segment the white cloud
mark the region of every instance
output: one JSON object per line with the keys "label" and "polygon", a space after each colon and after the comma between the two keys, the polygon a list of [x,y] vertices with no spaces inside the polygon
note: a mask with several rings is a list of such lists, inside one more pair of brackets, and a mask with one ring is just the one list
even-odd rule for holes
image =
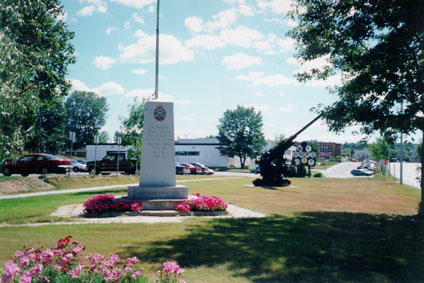
{"label": "white cloud", "polygon": [[110,27],[106,29],[106,34],[109,35],[115,30],[119,29],[115,27]]}
{"label": "white cloud", "polygon": [[[135,89],[130,91],[125,94],[125,96],[129,98],[133,97],[150,99],[153,98],[154,92],[155,92],[153,88],[148,88],[150,89]],[[171,101],[171,102],[175,101],[175,100],[174,96],[166,94],[163,93],[159,91],[159,100],[162,101]]]}
{"label": "white cloud", "polygon": [[85,16],[91,16],[96,11],[100,13],[106,13],[108,8],[106,2],[102,0],[79,0],[80,3],[86,3],[90,4],[86,6],[77,12],[78,15]]}
{"label": "white cloud", "polygon": [[190,48],[195,47],[199,47],[203,48],[207,50],[212,50],[218,48],[224,48],[226,45],[222,38],[218,36],[206,35],[199,35],[190,39],[185,42],[186,47]]}
{"label": "white cloud", "polygon": [[142,24],[144,23],[144,19],[135,12],[135,13],[132,14],[132,19],[136,22]]}
{"label": "white cloud", "polygon": [[64,22],[66,22],[68,14],[65,12],[63,12],[57,16],[57,20]]}
{"label": "white cloud", "polygon": [[210,32],[211,32],[217,29],[223,29],[236,22],[238,15],[237,17],[237,13],[234,9],[230,9],[228,10],[224,10],[213,16],[213,21],[209,21],[205,23],[205,29]]}
{"label": "white cloud", "polygon": [[116,64],[117,61],[113,58],[105,56],[99,56],[94,59],[93,64],[98,68],[102,70],[106,70],[111,68],[112,65]]}
{"label": "white cloud", "polygon": [[264,97],[265,95],[263,92],[259,91],[257,91],[256,94],[256,96],[260,97]]}
{"label": "white cloud", "polygon": [[238,11],[241,15],[246,16],[253,16],[254,14],[252,7],[251,7],[247,5],[243,4],[239,6]]}
{"label": "white cloud", "polygon": [[190,17],[186,18],[184,22],[185,26],[189,28],[190,32],[197,33],[201,31],[203,27],[203,25],[202,27],[203,22],[202,18],[195,16]]}
{"label": "white cloud", "polygon": [[238,26],[237,28],[233,29],[229,29],[223,30],[220,34],[224,41],[228,43],[229,44],[242,47],[246,47],[247,48],[252,46],[254,41],[261,40],[264,38],[263,34],[256,30],[248,28],[249,27],[243,26]]}
{"label": "white cloud", "polygon": [[283,52],[286,51],[293,50],[296,42],[295,40],[291,38],[288,38],[284,40],[280,39],[277,40],[277,44]]}
{"label": "white cloud", "polygon": [[94,92],[102,96],[105,96],[117,94],[123,94],[125,90],[121,85],[115,82],[111,81],[109,82],[107,82],[99,86],[92,89]]}
{"label": "white cloud", "polygon": [[147,70],[143,69],[133,69],[131,72],[134,74],[139,75],[143,75],[147,73]]}
{"label": "white cloud", "polygon": [[125,29],[131,29],[131,24],[129,20],[125,22],[123,26]]}
{"label": "white cloud", "polygon": [[[322,70],[326,66],[333,66],[329,61],[329,56],[324,56],[313,60],[305,61],[299,60],[293,57],[288,58],[286,61],[288,64],[297,66],[299,68],[293,72],[296,74],[309,71],[313,69],[317,69]],[[341,85],[342,81],[342,74],[337,74],[330,77],[324,81],[322,80],[311,80],[306,83],[307,86],[318,87],[325,87],[330,86]]]}
{"label": "white cloud", "polygon": [[234,78],[237,80],[239,80],[252,81],[263,76],[265,74],[262,72],[249,72],[247,76],[240,75]]}
{"label": "white cloud", "polygon": [[263,62],[261,58],[257,57],[249,56],[243,53],[238,53],[232,56],[225,56],[221,62],[222,65],[226,65],[227,69],[230,70],[237,70],[241,69],[246,68],[252,65],[261,65]]}
{"label": "white cloud", "polygon": [[270,9],[275,13],[285,15],[290,9],[292,4],[292,0],[273,0],[269,1],[261,0],[257,0],[257,4],[258,6],[261,10]]}
{"label": "white cloud", "polygon": [[[139,63],[143,64],[155,61],[155,54],[156,42],[155,35],[151,36],[144,33],[139,36],[140,38],[137,43],[121,47],[120,61],[127,63]],[[172,35],[162,34],[159,39],[161,44],[159,57],[161,64],[175,64],[181,62],[194,61],[194,55],[193,51],[187,49],[183,45],[177,38]]]}
{"label": "white cloud", "polygon": [[[253,109],[257,112],[260,112],[264,114],[272,114],[270,107],[266,105],[260,105],[254,104],[256,105],[245,104],[244,107],[249,108],[255,108]],[[236,109],[236,107],[233,108]]]}
{"label": "white cloud", "polygon": [[93,15],[93,14],[95,10],[95,6],[93,5],[88,5],[90,6],[86,6],[77,12],[78,15],[85,16],[89,16]]}
{"label": "white cloud", "polygon": [[104,96],[112,95],[117,94],[123,94],[125,90],[124,89],[121,85],[115,82],[111,81],[105,83],[99,86],[94,88],[90,88],[85,84],[81,81],[77,79],[71,79],[68,81],[72,84],[71,92],[76,91],[80,91],[93,92],[99,95]]}
{"label": "white cloud", "polygon": [[114,2],[122,4],[126,6],[133,7],[141,9],[145,6],[149,5],[156,2],[156,0],[111,0],[109,1]]}
{"label": "white cloud", "polygon": [[91,91],[91,89],[81,81],[77,79],[70,79],[68,80],[72,85],[70,93],[71,91],[71,93],[75,91]]}
{"label": "white cloud", "polygon": [[285,113],[289,112],[293,112],[295,110],[295,106],[292,104],[288,104],[288,105],[280,107],[280,111]]}

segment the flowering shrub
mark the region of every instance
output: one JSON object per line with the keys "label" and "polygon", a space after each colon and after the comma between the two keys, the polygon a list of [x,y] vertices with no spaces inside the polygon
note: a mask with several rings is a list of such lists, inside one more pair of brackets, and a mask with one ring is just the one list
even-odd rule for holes
{"label": "flowering shrub", "polygon": [[218,197],[216,196],[212,196],[210,197],[205,195],[195,194],[196,198],[192,199],[185,200],[183,203],[176,206],[176,210],[181,212],[200,211],[225,211],[227,208],[229,206]]}
{"label": "flowering shrub", "polygon": [[84,214],[100,214],[106,212],[121,212],[128,211],[141,212],[143,208],[141,201],[125,201],[115,200],[115,194],[101,194],[103,195],[94,196],[89,199],[83,204],[84,208]]}
{"label": "flowering shrub", "polygon": [[159,269],[156,273],[159,277],[160,282],[167,283],[173,283],[175,282],[184,283],[185,281],[181,279],[181,275],[184,270],[185,269],[180,268],[180,267],[176,261],[168,261],[161,264],[156,265]]}
{"label": "flowering shrub", "polygon": [[[90,254],[84,257],[81,255],[85,248],[79,245],[77,241],[71,242],[71,236],[67,236],[66,238],[58,240],[56,247],[44,249],[35,249],[31,248],[24,251],[17,250],[14,255],[13,260],[9,260],[4,264],[0,282],[17,282],[21,283],[40,282],[127,282],[141,283],[148,282],[147,278],[141,273],[144,269],[136,267],[139,261],[137,257],[127,258],[124,262],[116,255],[112,255],[108,258],[99,254]],[[173,261],[156,265],[162,267],[158,272],[161,282],[176,282],[177,275],[180,279],[181,274],[184,270],[179,267],[177,262]]]}

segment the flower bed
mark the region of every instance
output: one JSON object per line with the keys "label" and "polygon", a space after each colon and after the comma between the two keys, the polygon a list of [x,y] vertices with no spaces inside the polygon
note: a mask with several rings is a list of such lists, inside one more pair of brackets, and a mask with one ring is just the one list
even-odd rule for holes
{"label": "flower bed", "polygon": [[[71,242],[71,235],[67,237],[58,241],[56,247],[48,248],[44,250],[40,248],[35,249],[31,248],[24,251],[16,250],[13,260],[9,260],[4,264],[0,282],[18,282],[22,283],[39,282],[141,282],[148,282],[148,280],[142,273],[144,269],[138,266],[139,261],[137,257],[127,258],[124,262],[116,255],[112,255],[108,258],[102,255],[90,253],[83,258],[82,253],[86,248],[79,245],[77,241]],[[157,272],[159,282],[184,282],[181,278],[181,274],[184,270],[179,267],[178,262],[171,261],[156,265],[160,268]]]}
{"label": "flower bed", "polygon": [[228,206],[225,202],[222,201],[219,197],[215,196],[210,197],[205,195],[195,194],[196,198],[186,200],[181,204],[177,205],[176,210],[183,213],[198,212],[225,212]]}
{"label": "flower bed", "polygon": [[141,201],[122,201],[115,199],[115,194],[101,194],[103,195],[94,196],[89,199],[83,204],[84,210],[84,214],[89,216],[90,215],[97,215],[106,213],[111,212],[124,212],[128,211],[137,212],[141,212],[143,209]]}

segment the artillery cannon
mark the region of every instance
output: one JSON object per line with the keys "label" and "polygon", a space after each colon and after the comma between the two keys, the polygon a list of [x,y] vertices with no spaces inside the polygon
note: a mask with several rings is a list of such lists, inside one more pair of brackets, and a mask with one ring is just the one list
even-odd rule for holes
{"label": "artillery cannon", "polygon": [[262,179],[255,179],[252,183],[256,186],[288,186],[292,183],[288,179],[283,178],[289,174],[290,166],[286,164],[287,160],[284,157],[284,152],[292,146],[296,137],[310,126],[322,116],[321,114],[315,118],[301,129],[293,135],[286,139],[285,139],[275,146],[268,151],[262,154],[262,155],[257,163],[259,166]]}

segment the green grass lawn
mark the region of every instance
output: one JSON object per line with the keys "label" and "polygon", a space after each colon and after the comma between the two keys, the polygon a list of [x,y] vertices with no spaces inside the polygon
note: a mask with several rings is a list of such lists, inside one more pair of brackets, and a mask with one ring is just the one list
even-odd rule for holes
{"label": "green grass lawn", "polygon": [[[422,282],[424,277],[424,223],[416,220],[412,215],[416,213],[420,192],[413,188],[392,183],[381,178],[369,179],[302,179],[292,178],[292,188],[257,188],[250,186],[252,177],[187,183],[190,193],[200,193],[219,196],[228,202],[269,214],[267,218],[230,219],[191,218],[181,223],[151,224],[100,224],[5,227],[0,228],[0,264],[10,258],[15,250],[24,247],[53,246],[58,238],[70,235],[87,247],[87,251],[109,255],[114,252],[122,258],[133,256],[139,257],[150,278],[154,278],[155,264],[166,260],[177,260],[185,270],[184,279],[188,282],[291,282],[295,281],[318,282]],[[64,220],[48,215],[60,205],[83,202],[96,192],[57,195],[8,200],[0,200],[0,222],[6,224]],[[125,189],[110,191],[116,194],[126,194]]]}

